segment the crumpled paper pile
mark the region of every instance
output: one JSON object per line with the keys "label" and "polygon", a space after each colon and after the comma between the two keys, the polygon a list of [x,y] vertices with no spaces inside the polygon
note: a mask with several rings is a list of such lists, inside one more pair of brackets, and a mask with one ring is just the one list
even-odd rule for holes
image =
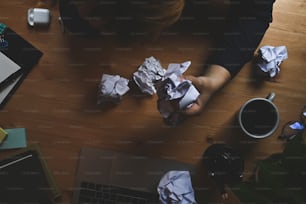
{"label": "crumpled paper pile", "polygon": [[[180,123],[184,118],[183,114],[181,114],[181,110],[187,108],[194,102],[195,102],[200,94],[196,88],[192,85],[191,81],[184,79],[182,75],[187,70],[191,63],[189,60],[183,63],[175,63],[169,64],[167,70],[163,69],[159,61],[152,56],[145,59],[144,63],[139,67],[137,71],[133,73],[133,80],[142,92],[151,95],[157,93],[158,97],[158,109],[161,114],[167,123],[174,126]],[[106,102],[119,103],[123,95],[129,91],[129,80],[119,76],[120,75],[115,75],[103,74],[99,87],[97,104],[100,104]]]}
{"label": "crumpled paper pile", "polygon": [[288,54],[287,51],[286,46],[280,46],[276,47],[270,46],[264,46],[259,49],[259,61],[257,64],[261,71],[268,74],[270,78],[272,78],[276,76],[280,71],[279,65],[280,67],[281,62],[288,58]]}
{"label": "crumpled paper pile", "polygon": [[163,204],[196,204],[195,198],[189,171],[169,171],[161,179],[157,188],[159,195],[160,202]]}
{"label": "crumpled paper pile", "polygon": [[118,103],[120,102],[121,98],[129,89],[128,85],[129,81],[128,79],[118,76],[120,75],[115,75],[103,74],[100,85],[99,84],[98,98],[97,103],[100,104],[107,102]]}
{"label": "crumpled paper pile", "polygon": [[133,79],[143,93],[148,93],[146,94],[152,95],[157,92],[156,91],[155,86],[156,82],[160,81],[166,72],[161,65],[159,61],[152,56],[150,57],[145,59],[144,63],[143,63],[133,75]]}
{"label": "crumpled paper pile", "polygon": [[189,60],[185,62],[180,64],[169,64],[168,68],[166,72],[158,86],[157,90],[158,100],[158,107],[159,111],[164,118],[168,118],[174,113],[178,112],[183,109],[187,107],[197,100],[197,99],[200,94],[196,88],[192,85],[191,81],[187,80],[182,77],[182,74],[187,70],[191,63]]}

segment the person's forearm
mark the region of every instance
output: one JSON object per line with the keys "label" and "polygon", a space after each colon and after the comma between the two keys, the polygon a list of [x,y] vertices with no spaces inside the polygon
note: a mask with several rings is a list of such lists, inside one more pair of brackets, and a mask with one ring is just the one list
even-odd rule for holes
{"label": "person's forearm", "polygon": [[203,76],[208,78],[206,79],[208,79],[207,83],[209,83],[209,87],[212,89],[210,91],[213,93],[217,91],[221,88],[231,79],[231,75],[229,71],[225,68],[219,65],[213,64],[214,65],[209,65],[209,66]]}
{"label": "person's forearm", "polygon": [[223,67],[219,65],[213,64],[214,65],[209,65],[209,67],[207,67],[206,72],[201,76],[196,77],[192,76],[186,76],[185,78],[191,81],[201,93],[197,100],[194,102],[192,106],[187,108],[184,112],[185,114],[190,115],[194,115],[200,113],[205,106],[205,105],[212,95],[219,90],[231,79],[231,75],[229,71]]}

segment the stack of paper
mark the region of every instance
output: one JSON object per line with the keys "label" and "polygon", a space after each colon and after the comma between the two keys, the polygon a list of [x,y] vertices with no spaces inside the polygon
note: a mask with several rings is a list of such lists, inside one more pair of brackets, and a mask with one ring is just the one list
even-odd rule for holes
{"label": "stack of paper", "polygon": [[21,68],[21,67],[5,55],[1,52],[0,53],[0,104],[2,103],[11,90],[12,90],[14,86],[18,81],[21,77],[21,72],[20,74]]}

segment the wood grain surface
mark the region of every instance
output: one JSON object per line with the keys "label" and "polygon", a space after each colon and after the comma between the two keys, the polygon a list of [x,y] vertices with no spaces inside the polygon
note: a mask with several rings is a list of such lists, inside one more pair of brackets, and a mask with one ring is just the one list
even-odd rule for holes
{"label": "wood grain surface", "polygon": [[[285,0],[277,0],[274,6],[272,23],[260,45],[287,46],[289,58],[281,64],[280,76],[272,80],[259,82],[252,76],[252,63],[246,64],[239,74],[232,80],[210,100],[202,114],[189,118],[182,124],[174,128],[168,126],[164,123],[156,105],[157,96],[143,97],[130,93],[124,96],[119,104],[113,107],[103,107],[96,105],[97,88],[103,73],[120,75],[129,79],[146,57],[155,56],[165,68],[170,63],[177,63],[189,60],[193,63],[187,73],[196,75],[200,73],[213,45],[211,38],[215,31],[219,30],[221,14],[216,11],[216,16],[210,15],[209,22],[200,20],[186,13],[177,25],[164,31],[155,40],[145,38],[143,33],[133,33],[127,38],[123,38],[114,33],[104,33],[104,37],[92,38],[84,37],[63,33],[58,21],[59,14],[58,6],[49,7],[52,17],[50,26],[44,29],[28,27],[26,20],[27,9],[36,6],[36,0],[12,0],[0,2],[0,20],[42,51],[44,55],[27,77],[0,113],[0,125],[4,128],[24,127],[27,131],[28,144],[39,144],[63,194],[58,203],[71,203],[79,151],[82,146],[91,146],[160,158],[168,158],[197,165],[201,162],[201,157],[206,148],[213,142],[230,144],[240,150],[246,159],[245,177],[251,174],[257,160],[282,150],[284,144],[277,140],[282,125],[291,120],[299,119],[300,110],[306,103],[306,0],[291,1]],[[280,111],[280,126],[271,137],[260,140],[253,140],[243,135],[237,124],[236,115],[241,105],[249,99],[255,97],[264,97],[271,91],[276,93],[275,103]],[[213,187],[209,186],[213,202],[236,203],[233,194],[228,201],[222,201],[218,193]],[[0,155],[4,155],[13,151],[1,151]]]}

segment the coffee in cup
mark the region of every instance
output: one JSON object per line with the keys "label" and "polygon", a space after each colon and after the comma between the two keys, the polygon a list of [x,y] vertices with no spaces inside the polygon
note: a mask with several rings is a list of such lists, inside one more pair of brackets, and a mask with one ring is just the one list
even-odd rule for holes
{"label": "coffee in cup", "polygon": [[264,138],[269,136],[273,134],[277,128],[279,124],[279,111],[275,105],[272,101],[275,97],[275,93],[271,93],[265,98],[254,98],[247,101],[241,108],[238,116],[239,124],[244,133],[251,137],[256,138]]}

